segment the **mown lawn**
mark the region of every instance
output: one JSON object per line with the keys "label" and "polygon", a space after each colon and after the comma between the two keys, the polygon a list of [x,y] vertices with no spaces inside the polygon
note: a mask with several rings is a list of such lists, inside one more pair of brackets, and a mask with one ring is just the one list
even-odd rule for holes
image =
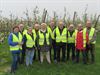
{"label": "mown lawn", "polygon": [[[18,70],[16,71],[15,75],[100,75],[100,33],[96,34],[98,35],[97,39],[96,50],[96,60],[95,64],[93,64],[83,65],[81,61],[79,64],[75,64],[70,61],[67,62],[66,60],[66,63],[61,63],[57,64],[51,63],[53,64],[48,64],[46,61],[42,64],[41,65],[38,61],[34,61],[32,66],[28,68],[25,67],[25,65],[20,65]],[[10,69],[11,56],[10,54],[7,42],[7,40],[5,40],[5,42],[1,45],[0,43],[0,75],[12,75],[9,73]]]}

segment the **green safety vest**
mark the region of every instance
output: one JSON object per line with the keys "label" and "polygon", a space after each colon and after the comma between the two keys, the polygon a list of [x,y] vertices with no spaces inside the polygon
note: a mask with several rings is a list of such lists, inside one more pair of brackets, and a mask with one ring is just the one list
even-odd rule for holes
{"label": "green safety vest", "polygon": [[27,30],[26,29],[23,31],[23,35],[27,34]]}
{"label": "green safety vest", "polygon": [[54,39],[54,35],[53,32],[49,26],[47,26],[47,29],[50,34],[52,39]]}
{"label": "green safety vest", "polygon": [[[91,28],[89,34],[89,40],[91,40],[92,39],[95,32],[95,28]],[[94,44],[97,42],[95,41],[93,42],[91,43]],[[88,28],[84,28],[84,31],[88,30],[86,29]]]}
{"label": "green safety vest", "polygon": [[[13,42],[22,42],[22,36],[20,32],[18,33],[18,37],[14,34],[12,32],[12,38]],[[10,46],[10,51],[13,51],[22,50],[22,46],[18,45],[14,46]]]}
{"label": "green safety vest", "polygon": [[36,37],[33,33],[34,40],[27,32],[26,36],[27,40],[26,43],[26,47],[31,48],[34,46],[35,46],[35,37]]}
{"label": "green safety vest", "polygon": [[[87,31],[83,30],[83,47],[86,47],[86,32]],[[77,34],[78,30],[76,30],[75,33],[75,46],[76,46]],[[80,39],[81,39],[81,38],[80,37]]]}
{"label": "green safety vest", "polygon": [[46,41],[47,45],[50,45],[49,38],[50,35],[48,34],[50,34],[47,30],[46,36],[43,35],[45,34],[41,33],[41,31],[39,31],[39,45],[44,45],[44,37],[45,37],[46,37]]}
{"label": "green safety vest", "polygon": [[56,41],[57,42],[61,42],[66,43],[67,41],[67,35],[66,37],[67,33],[67,28],[64,28],[61,34],[60,35],[60,31],[58,27],[57,26],[55,30],[56,34],[56,39],[55,37]]}
{"label": "green safety vest", "polygon": [[75,43],[75,30],[73,33],[71,37],[69,30],[68,32],[68,36],[67,43]]}

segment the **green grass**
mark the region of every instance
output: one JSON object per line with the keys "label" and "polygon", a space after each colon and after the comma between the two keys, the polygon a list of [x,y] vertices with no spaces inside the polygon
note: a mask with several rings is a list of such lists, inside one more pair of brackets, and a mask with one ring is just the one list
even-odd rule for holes
{"label": "green grass", "polygon": [[[31,66],[28,68],[25,67],[25,65],[21,65],[19,66],[17,71],[16,71],[15,75],[100,75],[100,38],[99,40],[100,36],[100,34],[99,32],[97,37],[96,52],[96,60],[95,64],[93,64],[83,65],[81,61],[79,64],[74,64],[70,61],[65,63],[60,62],[62,63],[57,64],[51,63],[53,64],[48,64],[46,61],[42,64],[41,65],[38,61],[34,61],[32,66]],[[9,72],[11,60],[11,56],[9,51],[9,47],[7,43],[7,40],[5,40],[5,42],[1,45],[0,46],[0,75],[11,75]]]}

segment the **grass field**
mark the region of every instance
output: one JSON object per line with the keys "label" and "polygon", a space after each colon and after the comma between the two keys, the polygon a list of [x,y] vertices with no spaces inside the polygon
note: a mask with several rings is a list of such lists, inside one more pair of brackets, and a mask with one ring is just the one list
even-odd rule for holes
{"label": "grass field", "polygon": [[[93,64],[83,65],[81,61],[79,64],[74,64],[70,61],[67,62],[66,60],[66,63],[61,63],[57,64],[51,63],[53,64],[48,64],[46,61],[42,64],[41,65],[38,61],[34,61],[32,66],[28,68],[25,67],[25,65],[21,65],[17,68],[20,68],[16,71],[15,75],[100,75],[100,33],[98,33],[97,36],[96,52],[95,55],[96,53],[96,60],[95,64]],[[7,42],[7,40],[5,40],[5,42],[1,45],[0,43],[0,75],[12,75],[9,73],[10,69],[11,56],[10,54]]]}

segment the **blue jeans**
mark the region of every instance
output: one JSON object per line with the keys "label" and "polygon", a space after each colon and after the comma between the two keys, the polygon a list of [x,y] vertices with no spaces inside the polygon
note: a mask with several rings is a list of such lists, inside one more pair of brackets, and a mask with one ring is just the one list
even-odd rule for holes
{"label": "blue jeans", "polygon": [[17,68],[18,60],[20,57],[20,52],[13,53],[12,51],[12,63],[11,68],[12,70],[16,70]]}
{"label": "blue jeans", "polygon": [[26,49],[26,66],[32,65],[34,53],[34,50],[30,50]]}

